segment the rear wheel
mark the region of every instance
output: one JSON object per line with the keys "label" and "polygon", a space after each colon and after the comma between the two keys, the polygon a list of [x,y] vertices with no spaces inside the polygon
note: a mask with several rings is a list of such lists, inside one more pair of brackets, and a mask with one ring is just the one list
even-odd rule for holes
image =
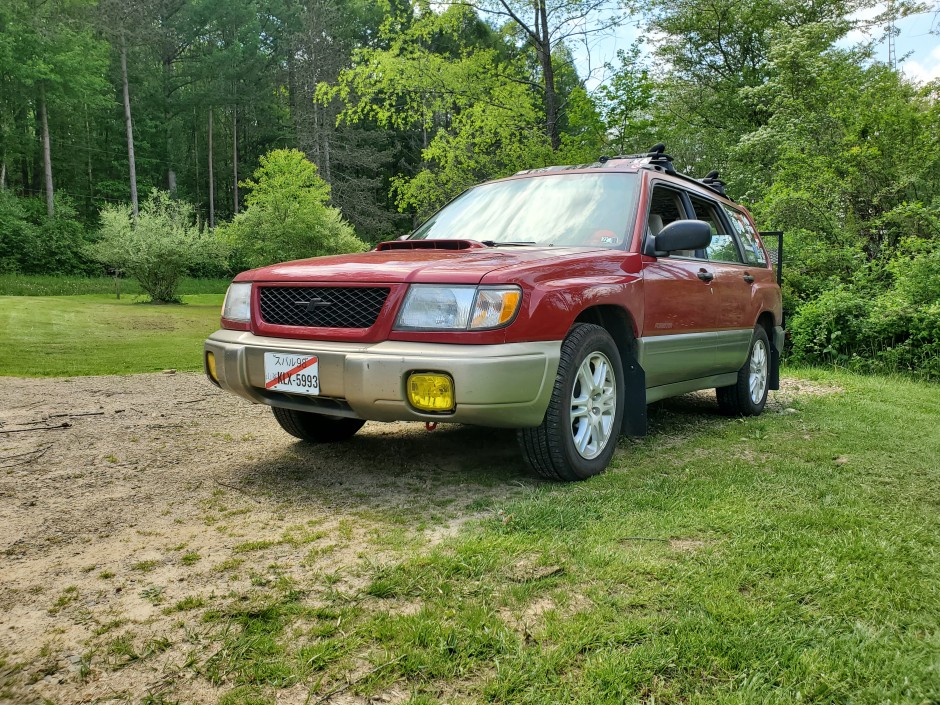
{"label": "rear wheel", "polygon": [[568,481],[581,480],[597,474],[606,469],[615,450],[622,422],[624,401],[624,375],[618,349],[609,333],[599,325],[575,324],[562,345],[559,367],[551,399],[542,424],[535,428],[519,430],[518,437],[525,461],[545,479]]}
{"label": "rear wheel", "polygon": [[735,384],[715,389],[719,408],[728,415],[752,416],[759,415],[765,407],[769,386],[770,360],[770,350],[768,337],[763,327],[757,326],[754,331],[747,360],[738,373],[738,378]]}
{"label": "rear wheel", "polygon": [[273,415],[281,427],[288,433],[302,440],[312,443],[332,443],[346,440],[354,435],[364,424],[365,420],[333,416],[309,412],[304,412],[272,406]]}

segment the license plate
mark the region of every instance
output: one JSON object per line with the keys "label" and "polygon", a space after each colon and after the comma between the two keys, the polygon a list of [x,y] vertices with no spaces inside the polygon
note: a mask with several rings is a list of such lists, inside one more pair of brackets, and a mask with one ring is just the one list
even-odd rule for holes
{"label": "license plate", "polygon": [[318,356],[268,352],[264,353],[264,363],[265,388],[269,390],[311,395],[320,395],[318,365]]}

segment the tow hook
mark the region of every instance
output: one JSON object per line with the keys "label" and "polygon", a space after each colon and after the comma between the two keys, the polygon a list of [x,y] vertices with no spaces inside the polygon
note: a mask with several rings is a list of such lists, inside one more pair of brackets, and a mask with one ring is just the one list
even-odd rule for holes
{"label": "tow hook", "polygon": [[426,431],[431,432],[432,432],[436,429],[438,425],[437,422],[433,422],[427,421],[425,424]]}

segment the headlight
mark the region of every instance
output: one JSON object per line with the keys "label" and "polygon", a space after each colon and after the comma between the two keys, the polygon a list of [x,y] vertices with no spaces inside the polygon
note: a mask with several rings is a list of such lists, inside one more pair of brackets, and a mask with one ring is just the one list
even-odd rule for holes
{"label": "headlight", "polygon": [[396,324],[396,330],[483,330],[501,327],[511,322],[517,311],[522,298],[522,291],[517,287],[504,287],[480,288],[464,286],[411,285],[400,310]]}
{"label": "headlight", "polygon": [[222,318],[233,321],[246,323],[250,321],[250,304],[252,283],[233,283],[229,286],[224,300],[222,312]]}

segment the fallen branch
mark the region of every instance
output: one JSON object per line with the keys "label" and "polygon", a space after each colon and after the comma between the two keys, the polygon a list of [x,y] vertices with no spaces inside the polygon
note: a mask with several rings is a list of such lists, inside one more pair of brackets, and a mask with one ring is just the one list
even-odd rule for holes
{"label": "fallen branch", "polygon": [[8,456],[5,458],[1,458],[4,460],[17,457],[28,455],[34,456],[16,462],[3,465],[0,465],[0,468],[8,468],[28,464],[42,457],[52,446],[50,445],[43,448],[16,456]]}
{"label": "fallen branch", "polygon": [[664,542],[669,542],[669,539],[657,538],[651,537],[631,536],[633,537],[624,537],[619,540],[624,541],[641,541]]}
{"label": "fallen branch", "polygon": [[[44,449],[42,448],[38,448],[22,453],[0,457],[0,461],[9,460],[16,458],[22,457],[36,453]],[[44,447],[48,448],[49,446]]]}
{"label": "fallen branch", "polygon": [[[382,664],[362,674],[351,681],[328,692],[313,703],[313,705],[320,705],[336,695],[345,691],[351,687],[361,682],[367,677],[389,666],[402,660],[404,655]],[[310,705],[310,698],[313,692],[309,692],[305,705]]]}
{"label": "fallen branch", "polygon": [[71,427],[73,424],[64,421],[61,425],[40,427],[29,429],[0,430],[0,433],[5,434],[24,432],[30,432],[50,430],[59,430]]}
{"label": "fallen branch", "polygon": [[229,484],[217,479],[214,479],[215,483],[221,486],[231,489],[235,490],[243,494],[253,501],[260,504],[261,500],[258,499],[252,495],[246,490],[242,488],[235,485]]}
{"label": "fallen branch", "polygon": [[54,414],[50,414],[48,418],[69,417],[92,416],[99,415],[103,415],[106,413],[103,411],[96,411],[94,412],[70,412]]}

